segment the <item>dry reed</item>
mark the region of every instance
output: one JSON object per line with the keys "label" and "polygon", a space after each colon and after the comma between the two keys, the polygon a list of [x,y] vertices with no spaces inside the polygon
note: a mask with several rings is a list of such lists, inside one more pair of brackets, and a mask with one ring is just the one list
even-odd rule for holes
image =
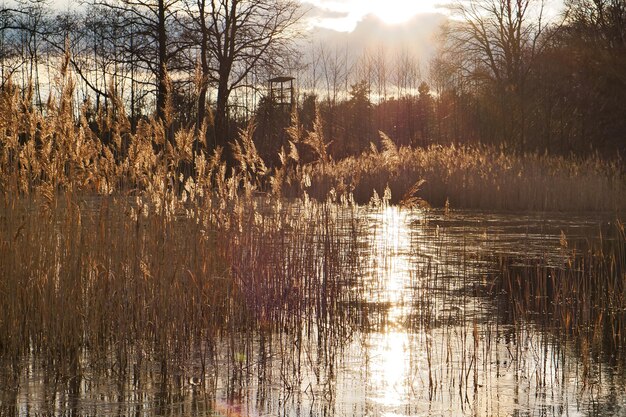
{"label": "dry reed", "polygon": [[334,162],[329,166],[315,168],[312,173],[312,195],[323,197],[331,188],[353,192],[356,202],[366,203],[375,189],[380,195],[386,187],[390,187],[395,203],[418,183],[423,182],[416,196],[436,207],[444,207],[447,201],[452,208],[463,209],[563,211],[623,211],[626,207],[626,182],[621,160],[605,161],[596,156],[585,158],[554,156],[539,154],[514,155],[506,153],[500,149],[486,146],[444,146],[434,145],[427,148],[397,148],[391,139],[382,134],[382,151],[372,145],[372,150],[359,156]]}

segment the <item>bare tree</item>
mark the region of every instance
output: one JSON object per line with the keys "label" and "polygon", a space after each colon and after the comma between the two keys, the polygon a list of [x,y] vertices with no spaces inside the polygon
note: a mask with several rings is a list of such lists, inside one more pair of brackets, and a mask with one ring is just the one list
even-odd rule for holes
{"label": "bare tree", "polygon": [[198,123],[202,122],[204,118],[207,92],[210,86],[217,90],[216,104],[214,118],[214,131],[215,143],[206,142],[208,147],[225,146],[229,140],[228,116],[227,112],[229,100],[233,91],[244,86],[252,73],[262,67],[268,75],[287,66],[288,58],[294,54],[293,41],[298,29],[297,25],[302,16],[300,4],[297,0],[196,0],[194,7],[190,7],[191,18],[200,35],[199,44],[199,61],[202,79],[202,86],[199,92],[198,107]]}
{"label": "bare tree", "polygon": [[497,102],[494,107],[503,113],[503,129],[498,135],[517,136],[522,151],[525,144],[525,116],[524,99],[526,83],[537,56],[548,42],[544,33],[546,26],[544,19],[544,0],[470,0],[466,2],[457,2],[451,9],[460,19],[459,23],[450,24],[445,32],[446,57],[449,62],[454,62],[460,74],[468,82],[478,86],[486,86],[495,92]]}
{"label": "bare tree", "polygon": [[25,13],[22,9],[14,8],[10,8],[3,5],[0,8],[0,82],[3,85],[8,78],[23,66],[22,57],[19,51],[21,49],[21,43],[18,39],[18,34],[20,29],[18,16]]}
{"label": "bare tree", "polygon": [[15,24],[19,29],[22,52],[21,55],[24,60],[23,72],[24,80],[34,88],[34,96],[38,105],[42,104],[40,77],[40,65],[42,62],[41,55],[45,54],[46,37],[50,35],[49,31],[51,18],[50,8],[46,0],[25,0],[18,3],[21,13],[15,14]]}
{"label": "bare tree", "polygon": [[347,46],[343,50],[336,46],[331,50],[323,44],[319,44],[318,51],[322,67],[322,71],[326,87],[326,96],[329,107],[336,106],[341,92],[348,92],[343,88],[348,81],[350,71],[347,56]]}
{"label": "bare tree", "polygon": [[[180,51],[181,47],[173,33],[177,31],[177,15],[180,11],[179,0],[97,0],[95,4],[109,9],[124,17],[125,25],[131,25],[138,30],[130,32],[133,52],[138,57],[134,65],[141,66],[154,75],[156,87],[156,115],[161,121],[166,119],[166,106],[170,97],[170,83],[168,77],[171,62]],[[136,44],[142,42],[141,47]]]}
{"label": "bare tree", "polygon": [[387,98],[388,92],[389,70],[388,65],[389,59],[387,54],[387,50],[381,45],[377,49],[374,58],[374,64],[376,72],[376,77],[377,95],[379,101],[385,101]]}
{"label": "bare tree", "polygon": [[393,68],[393,81],[396,87],[397,96],[395,114],[395,132],[396,140],[408,144],[413,143],[415,134],[415,124],[416,118],[414,114],[414,107],[420,73],[419,64],[415,58],[411,56],[406,49],[402,49],[395,57]]}
{"label": "bare tree", "polygon": [[373,58],[371,52],[366,49],[361,55],[356,62],[354,66],[354,80],[357,82],[362,80],[366,81],[368,94],[368,100],[372,101],[371,100],[371,92],[374,82],[374,75],[375,71]]}

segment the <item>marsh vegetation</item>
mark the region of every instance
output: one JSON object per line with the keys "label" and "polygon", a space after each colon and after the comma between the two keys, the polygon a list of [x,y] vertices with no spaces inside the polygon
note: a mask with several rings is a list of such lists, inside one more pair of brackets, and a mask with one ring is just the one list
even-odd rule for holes
{"label": "marsh vegetation", "polygon": [[[622,167],[596,159],[561,158],[533,155],[507,157],[490,148],[438,147],[422,150],[395,147],[385,138],[381,149],[337,163],[326,158],[322,133],[292,126],[293,148],[281,153],[282,165],[269,169],[257,153],[250,129],[242,130],[233,151],[235,163],[229,167],[217,151],[210,156],[192,148],[193,131],[178,130],[171,141],[161,121],[140,123],[136,134],[121,135],[111,113],[102,115],[102,126],[110,126],[112,140],[106,145],[72,117],[72,81],[68,76],[57,100],[51,99],[45,112],[23,111],[24,101],[15,87],[2,91],[2,206],[0,210],[0,327],[2,415],[234,415],[470,414],[543,412],[552,416],[581,408],[594,415],[610,414],[624,406],[611,397],[625,386],[623,339],[625,241],[623,226],[615,217],[624,207]],[[530,209],[614,209],[575,217],[558,214],[500,214],[455,210],[454,206],[517,208]],[[300,163],[297,146],[307,146],[317,157],[316,163]],[[359,205],[367,189],[371,189],[369,201]],[[425,210],[427,200],[443,208]],[[573,198],[583,192],[587,200]]]}
{"label": "marsh vegetation", "polygon": [[[561,25],[543,26],[542,8],[535,23],[527,1],[473,1],[455,11],[464,18],[447,26],[441,52],[432,64],[433,92],[406,55],[393,82],[399,97],[388,97],[383,54],[378,61],[366,54],[354,67],[357,78],[351,86],[337,54],[320,48],[327,84],[324,99],[313,88],[287,103],[235,91],[258,90],[261,77],[288,68],[301,9],[296,1],[263,1],[161,2],[99,2],[84,12],[90,19],[75,32],[68,16],[59,14],[52,26],[42,2],[0,9],[0,251],[0,416],[134,416],[571,415],[610,416],[626,412],[626,240],[623,221],[626,210],[626,175],[619,151],[623,149],[620,91],[623,69],[622,2],[573,2]],[[573,71],[557,59],[569,49],[597,65]],[[593,80],[599,94],[588,94],[583,82]],[[48,77],[39,76],[45,54]]]}

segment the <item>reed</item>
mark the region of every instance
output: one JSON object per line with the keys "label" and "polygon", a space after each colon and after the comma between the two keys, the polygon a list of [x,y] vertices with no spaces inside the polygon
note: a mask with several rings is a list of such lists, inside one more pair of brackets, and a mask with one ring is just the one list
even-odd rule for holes
{"label": "reed", "polygon": [[[198,218],[181,210],[170,216],[165,208],[155,212],[151,202],[141,198],[103,197],[88,199],[66,195],[51,208],[33,196],[16,200],[0,208],[0,293],[5,295],[0,303],[0,354],[3,371],[14,375],[11,385],[16,387],[31,367],[46,369],[46,374],[55,375],[60,390],[65,391],[80,376],[110,374],[113,380],[140,381],[155,363],[160,365],[158,373],[164,382],[199,374],[202,385],[209,384],[208,373],[222,362],[214,355],[220,345],[231,346],[226,362],[242,372],[259,336],[273,346],[272,340],[285,338],[301,347],[309,339],[325,347],[314,361],[322,369],[337,356],[333,353],[358,326],[341,305],[352,304],[358,293],[347,290],[355,280],[349,279],[358,268],[350,240],[341,235],[351,221],[351,208],[313,202],[283,206],[256,199],[228,203],[222,207],[206,200]],[[285,349],[284,364],[295,364],[304,351]],[[298,378],[296,366],[284,378]]]}
{"label": "reed", "polygon": [[359,156],[333,162],[329,165],[316,167],[312,173],[312,195],[323,196],[332,188],[351,191],[357,203],[365,203],[370,199],[373,190],[380,194],[389,186],[395,203],[416,196],[436,207],[450,206],[459,209],[569,211],[623,211],[626,207],[626,182],[621,160],[606,161],[594,155],[586,158],[556,156],[532,153],[522,155],[508,154],[502,149],[481,145],[463,146],[453,145],[445,146],[435,145],[425,148],[396,147],[391,139],[382,134],[382,150],[372,145],[372,150]]}
{"label": "reed", "polygon": [[[163,121],[143,120],[134,135],[124,123],[123,106],[115,99],[108,110],[97,115],[100,132],[107,132],[107,142],[90,129],[86,108],[76,109],[71,101],[74,94],[70,73],[65,72],[60,80],[58,101],[54,94],[43,111],[31,108],[29,97],[8,82],[0,92],[0,287],[0,375],[17,390],[31,369],[42,369],[55,380],[53,395],[79,390],[82,376],[108,375],[124,384],[143,380],[142,374],[157,372],[165,385],[195,374],[203,386],[210,385],[209,368],[218,367],[218,346],[228,345],[228,365],[233,367],[232,377],[243,376],[257,338],[284,338],[298,344],[297,355],[304,355],[302,339],[317,339],[323,349],[314,361],[323,373],[341,340],[346,340],[355,327],[341,306],[357,296],[346,290],[358,268],[353,239],[345,239],[346,233],[355,233],[355,206],[349,202],[313,201],[306,196],[289,201],[283,200],[277,175],[269,173],[252,142],[254,125],[242,130],[233,151],[236,163],[228,169],[219,148],[209,156],[193,147],[206,128],[172,130]],[[303,183],[302,168],[286,169],[281,181]],[[7,401],[3,390],[1,414],[17,414],[17,397]],[[41,409],[45,414],[65,413],[54,400]],[[299,372],[295,367],[283,377],[294,386]],[[279,186],[271,192],[262,192],[273,182]],[[297,354],[286,349],[285,358]]]}

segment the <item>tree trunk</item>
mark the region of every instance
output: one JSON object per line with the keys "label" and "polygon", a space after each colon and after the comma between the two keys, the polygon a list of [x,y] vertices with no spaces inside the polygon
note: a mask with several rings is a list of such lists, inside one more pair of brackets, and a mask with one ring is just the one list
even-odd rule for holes
{"label": "tree trunk", "polygon": [[208,131],[205,132],[205,138],[200,138],[198,137],[200,130],[205,122],[206,114],[206,101],[208,89],[208,79],[210,75],[210,69],[208,63],[208,50],[209,46],[208,37],[208,29],[206,24],[205,11],[205,0],[200,0],[198,3],[200,13],[202,37],[201,41],[200,58],[201,71],[202,79],[199,87],[197,107],[196,130],[196,142],[195,146],[197,151],[200,145],[200,139],[205,141],[207,150],[210,150],[214,148],[215,144],[210,136]]}
{"label": "tree trunk", "polygon": [[215,145],[223,147],[225,152],[228,153],[227,145],[228,141],[228,121],[227,112],[228,92],[227,79],[220,78],[218,89],[214,126],[215,134]]}
{"label": "tree trunk", "polygon": [[165,5],[164,0],[158,0],[158,58],[159,66],[158,73],[157,106],[157,118],[162,121],[166,121],[166,105],[168,92],[167,77],[167,53],[166,42],[167,42]]}
{"label": "tree trunk", "polygon": [[133,135],[136,133],[137,123],[137,118],[135,102],[136,102],[135,67],[134,56],[135,52],[134,47],[134,28],[133,26],[130,36],[130,60],[131,76],[130,83],[131,91],[130,110],[131,116],[130,120],[131,128],[131,132]]}

